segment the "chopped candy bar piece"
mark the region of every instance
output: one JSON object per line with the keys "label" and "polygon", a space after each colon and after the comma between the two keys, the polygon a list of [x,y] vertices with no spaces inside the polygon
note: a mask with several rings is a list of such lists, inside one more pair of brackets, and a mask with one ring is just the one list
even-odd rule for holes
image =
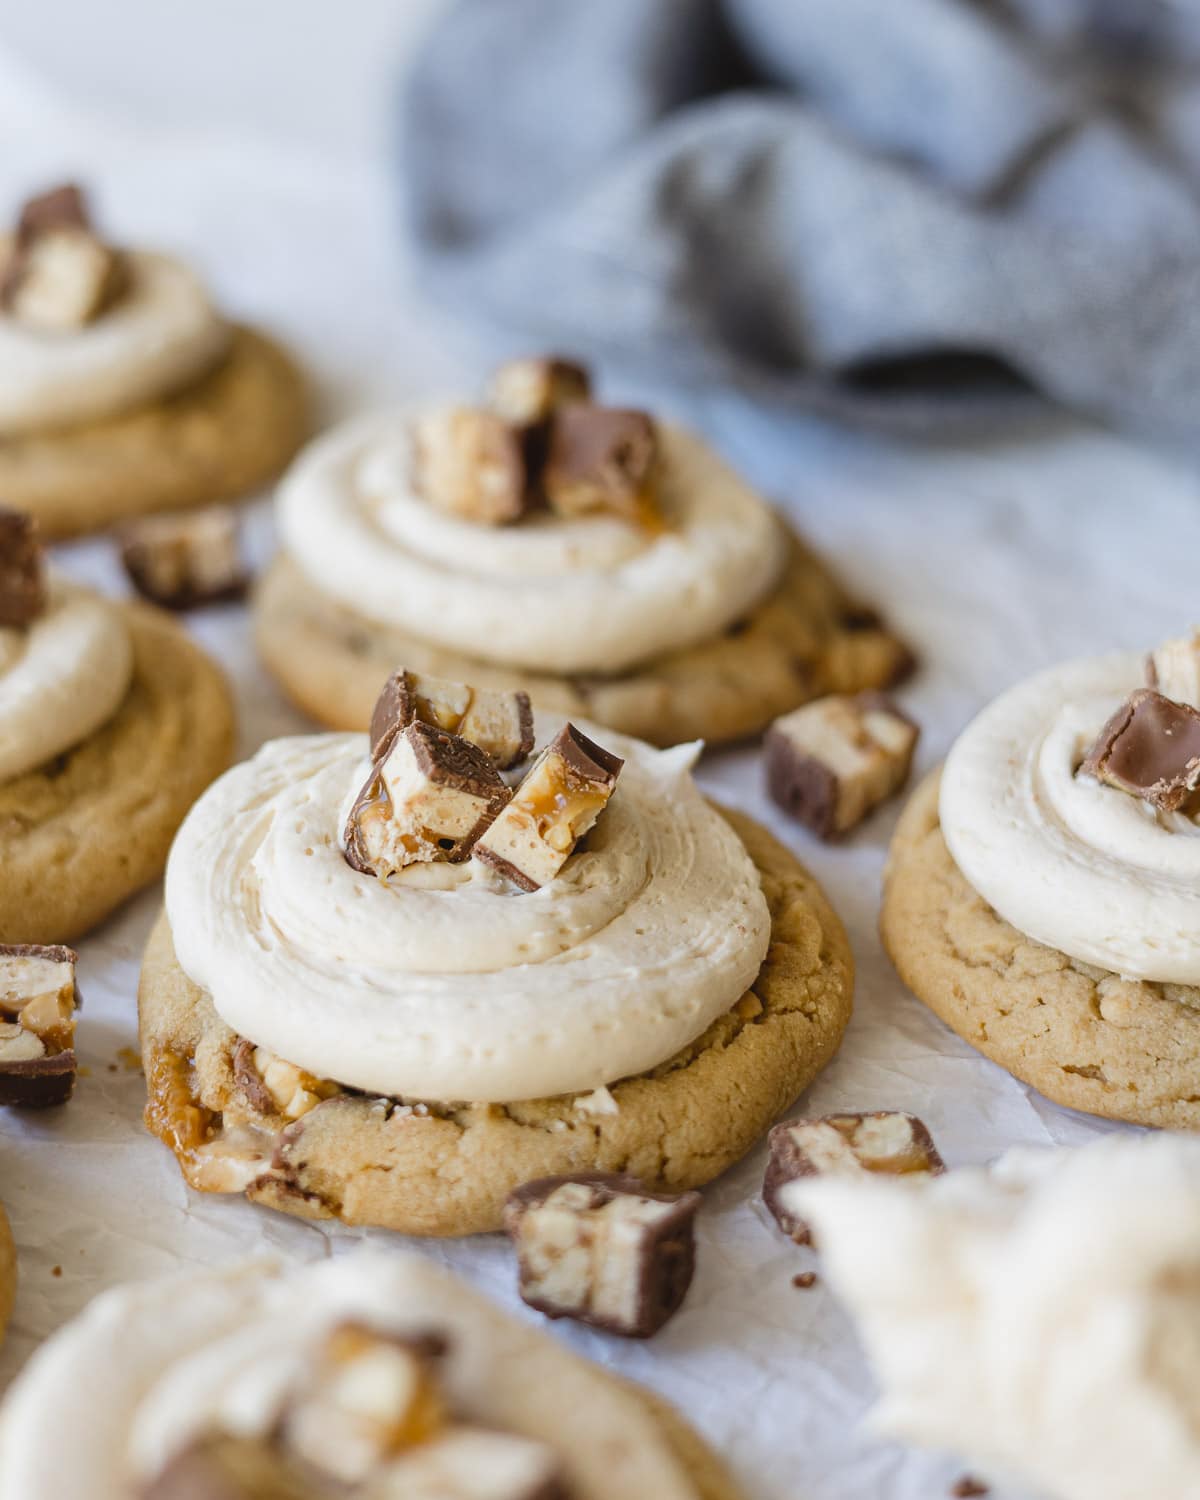
{"label": "chopped candy bar piece", "polygon": [[559,408],[573,402],[587,402],[590,396],[590,382],[587,370],[577,363],[556,357],[530,357],[508,361],[497,369],[492,378],[489,395],[492,408],[507,422],[519,427],[532,426],[546,422]]}
{"label": "chopped candy bar piece", "polygon": [[471,742],[416,720],[388,741],[350,811],[345,832],[346,859],[355,869],[384,878],[414,862],[439,861],[459,862],[469,857],[473,845],[511,796],[489,755]]}
{"label": "chopped candy bar piece", "polygon": [[652,513],[658,466],[658,439],[654,422],[646,413],[573,403],[554,415],[541,485],[549,506],[563,516],[575,516],[596,511],[610,511],[634,521],[643,521]]}
{"label": "chopped candy bar piece", "polygon": [[113,300],[123,285],[123,268],[120,256],[92,232],[83,195],[77,187],[66,186],[30,201],[24,208],[0,286],[0,305],[17,319],[39,330],[58,332],[82,327],[98,316]]}
{"label": "chopped candy bar piece", "polygon": [[1138,689],[1106,722],[1080,767],[1080,771],[1167,812],[1179,810],[1200,785],[1200,711],[1151,689]]}
{"label": "chopped candy bar piece", "polygon": [[79,1004],[75,981],[76,953],[68,947],[28,945],[0,945],[0,1104],[39,1107],[62,1104],[72,1094],[76,1075],[74,1040],[76,1014]]}
{"label": "chopped candy bar piece", "polygon": [[432,505],[467,520],[486,525],[499,525],[518,520],[526,511],[530,502],[521,434],[493,412],[467,406],[435,411],[417,420],[413,428],[413,460],[412,481],[417,493]]}
{"label": "chopped candy bar piece", "polygon": [[694,1191],[675,1198],[647,1193],[632,1179],[597,1174],[549,1178],[527,1183],[510,1195],[505,1211],[505,1227],[517,1249],[520,1295],[530,1305],[552,1317],[570,1317],[627,1337],[649,1337],[679,1309],[691,1281],[694,1267],[694,1223],[701,1199]]}
{"label": "chopped candy bar piece", "polygon": [[337,1092],[337,1086],[319,1079],[242,1037],[235,1046],[233,1053],[233,1072],[243,1097],[257,1113],[268,1115],[279,1114],[290,1121],[298,1119]]}
{"label": "chopped candy bar piece", "polygon": [[796,1121],[775,1126],[769,1136],[770,1153],[763,1184],[763,1201],[782,1229],[798,1244],[811,1244],[811,1234],[792,1200],[791,1186],[798,1180],[817,1175],[855,1175],[870,1173],[920,1178],[941,1174],[946,1169],[926,1127],[918,1118],[903,1112],[885,1111],[873,1113],[832,1115],[821,1119]]}
{"label": "chopped candy bar piece", "polygon": [[917,727],[884,695],[868,693],[855,696],[833,696],[820,699],[776,720],[768,732],[764,744],[768,791],[777,804],[821,838],[829,839],[849,831],[880,803],[897,791],[908,778],[919,733]]}
{"label": "chopped candy bar piece", "polygon": [[46,608],[46,594],[43,553],[37,537],[36,524],[29,515],[0,507],[0,627],[23,627],[33,622]]}
{"label": "chopped candy bar piece", "polygon": [[250,578],[241,553],[239,525],[235,512],[227,506],[182,514],[147,517],[126,526],[121,539],[121,556],[126,572],[137,591],[160,606],[174,610],[186,610],[213,603],[238,599],[244,594]]}
{"label": "chopped candy bar piece", "polygon": [[1168,699],[1200,709],[1200,628],[1194,628],[1188,636],[1168,640],[1158,647],[1147,659],[1147,683]]}
{"label": "chopped candy bar piece", "polygon": [[595,823],[612,794],[624,762],[583,735],[569,723],[540,754],[507,806],[475,844],[474,855],[526,891],[534,891],[553,879],[574,850],[577,842]]}
{"label": "chopped candy bar piece", "polygon": [[401,1456],[367,1487],[364,1500],[570,1500],[557,1456],[547,1445],[525,1437],[489,1429],[460,1425],[448,1429],[445,1434]]}
{"label": "chopped candy bar piece", "polygon": [[528,694],[519,691],[495,692],[482,690],[400,669],[389,678],[375,706],[370,726],[371,754],[377,758],[390,738],[415,720],[430,724],[467,739],[488,753],[499,768],[504,770],[525,758],[533,748],[533,717]]}

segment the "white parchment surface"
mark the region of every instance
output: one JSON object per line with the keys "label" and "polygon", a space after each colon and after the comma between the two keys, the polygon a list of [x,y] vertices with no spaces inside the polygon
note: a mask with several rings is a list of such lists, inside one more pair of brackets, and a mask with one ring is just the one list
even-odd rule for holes
{"label": "white parchment surface", "polygon": [[[1185,464],[1065,423],[1003,444],[931,451],[906,448],[747,407],[728,397],[643,390],[626,372],[612,371],[607,388],[627,400],[649,400],[698,426],[787,509],[865,596],[882,606],[918,649],[925,667],[902,698],[924,727],[918,770],[937,762],[966,718],[1009,682],[1071,653],[1145,645],[1200,618],[1196,561],[1200,530],[1200,485]],[[133,239],[186,251],[234,313],[258,319],[290,340],[318,377],[327,415],[480,378],[488,354],[408,292],[394,232],[391,182],[384,169],[282,153],[219,133],[185,137],[132,132],[79,116],[0,58],[0,215],[25,191],[76,174],[93,184],[107,224]],[[757,1200],[762,1148],[706,1192],[697,1278],[684,1310],[657,1339],[640,1346],[558,1323],[553,1335],[661,1391],[681,1407],[762,1500],[936,1500],[965,1471],[960,1458],[907,1452],[860,1429],[872,1386],[848,1321],[824,1287],[795,1290],[791,1276],[816,1262],[776,1232]],[[80,946],[85,1009],[78,1037],[86,1072],[70,1107],[41,1116],[0,1113],[0,1190],[20,1248],[21,1288],[0,1371],[7,1381],[38,1342],[110,1284],[270,1250],[298,1260],[343,1253],[361,1241],[398,1246],[398,1237],[311,1226],[232,1200],[190,1193],[165,1149],[142,1130],[143,1078],[131,1065],[139,953],[162,898],[155,887]],[[903,1107],[925,1118],[950,1164],[984,1162],[1012,1143],[1082,1143],[1108,1127],[1047,1104],[959,1042],[901,988],[875,936],[880,874],[896,808],[883,810],[844,847],[824,849],[790,826],[764,800],[757,754],[741,751],[708,758],[700,775],[711,790],[766,822],[816,870],[850,929],[859,968],[855,1018],[839,1057],[797,1108],[813,1112]],[[194,618],[192,628],[231,673],[241,714],[240,752],[304,726],[255,661],[244,609],[229,607]],[[501,1237],[417,1246],[515,1309],[512,1264]],[[61,566],[116,593],[125,589],[109,543],[89,542],[58,549]],[[267,506],[261,502],[250,515],[252,547],[260,562],[273,546]]]}

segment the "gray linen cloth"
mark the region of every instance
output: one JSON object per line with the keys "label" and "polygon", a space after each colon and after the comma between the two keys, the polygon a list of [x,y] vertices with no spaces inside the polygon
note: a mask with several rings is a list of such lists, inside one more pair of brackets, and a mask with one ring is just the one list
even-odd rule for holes
{"label": "gray linen cloth", "polygon": [[1189,0],[664,0],[452,0],[436,22],[403,92],[405,218],[425,286],[458,308],[538,343],[630,361],[666,378],[732,382],[755,393],[931,428],[1027,408],[1029,389],[1111,422],[1186,437],[1194,433],[1200,382],[1200,23]]}

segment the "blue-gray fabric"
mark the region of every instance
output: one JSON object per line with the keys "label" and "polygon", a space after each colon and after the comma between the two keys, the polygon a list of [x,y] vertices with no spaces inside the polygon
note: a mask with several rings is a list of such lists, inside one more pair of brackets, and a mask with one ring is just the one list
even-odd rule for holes
{"label": "blue-gray fabric", "polygon": [[404,90],[405,217],[424,284],[459,309],[539,344],[630,361],[670,378],[725,381],[780,397],[937,427],[957,412],[1019,406],[1000,365],[1052,399],[1121,425],[1194,436],[1200,379],[1200,23],[1184,0],[758,0],[451,0],[436,22]]}

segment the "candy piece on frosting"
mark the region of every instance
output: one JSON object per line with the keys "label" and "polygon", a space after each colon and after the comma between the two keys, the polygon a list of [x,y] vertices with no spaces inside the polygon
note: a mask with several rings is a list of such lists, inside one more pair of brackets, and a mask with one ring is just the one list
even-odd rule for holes
{"label": "candy piece on frosting", "polygon": [[1187,704],[1175,701],[1147,687],[1134,692],[1107,721],[1080,766],[1080,771],[1164,811],[1178,811],[1200,784],[1200,711]]}
{"label": "candy piece on frosting", "polygon": [[69,184],[29,201],[22,212],[0,287],[0,305],[18,320],[42,331],[59,332],[80,328],[97,318],[120,292],[123,277],[121,257],[93,233],[82,192]]}
{"label": "candy piece on frosting", "polygon": [[433,411],[418,418],[412,428],[412,483],[418,494],[435,507],[471,521],[487,525],[500,525],[518,520],[529,507],[530,497],[521,434],[496,413],[480,408],[459,406]]}
{"label": "candy piece on frosting", "polygon": [[480,691],[469,686],[399,669],[388,679],[376,703],[370,724],[371,756],[378,757],[393,736],[414,721],[431,724],[472,742],[488,753],[500,769],[507,769],[526,757],[534,746],[533,716],[528,694],[519,691],[501,692]]}
{"label": "candy piece on frosting", "polygon": [[530,427],[544,423],[561,408],[571,403],[588,401],[591,393],[589,374],[582,365],[559,357],[544,356],[514,359],[503,364],[494,372],[489,389],[491,407],[507,422],[519,427]]}
{"label": "candy piece on frosting", "polygon": [[22,627],[31,623],[45,610],[47,598],[43,555],[33,518],[21,512],[0,507],[0,627]]}
{"label": "candy piece on frosting", "polygon": [[580,403],[566,406],[554,415],[542,477],[542,491],[551,509],[570,518],[596,511],[610,511],[633,521],[644,521],[652,503],[659,464],[659,447],[656,427],[651,417],[642,411],[615,409]]}
{"label": "candy piece on frosting", "polygon": [[579,839],[593,826],[612,795],[624,761],[592,741],[569,723],[542,752],[520,784],[515,795],[475,845],[474,855],[526,891],[537,890],[555,877],[573,851]]}
{"label": "candy piece on frosting", "polygon": [[346,860],[357,870],[384,878],[413,863],[435,861],[459,862],[468,858],[475,842],[512,796],[487,753],[465,739],[416,720],[390,739],[350,810],[345,832]]}
{"label": "candy piece on frosting", "polygon": [[868,693],[852,696],[829,696],[775,720],[764,739],[768,791],[776,803],[821,838],[828,839],[848,832],[907,781],[919,732],[917,726],[882,694]]}
{"label": "candy piece on frosting", "polygon": [[121,534],[121,557],[126,572],[135,589],[150,601],[171,610],[184,610],[244,596],[250,577],[242,555],[238,520],[232,508],[223,506],[177,515],[148,516],[126,526]]}
{"label": "candy piece on frosting", "polygon": [[42,1108],[64,1103],[73,1091],[76,1074],[74,1044],[75,1022],[79,1002],[75,981],[77,954],[68,947],[23,944],[0,946],[0,1104]]}
{"label": "candy piece on frosting", "polygon": [[1194,628],[1190,635],[1169,640],[1161,644],[1147,659],[1147,684],[1160,693],[1176,702],[1200,708],[1200,628]]}
{"label": "candy piece on frosting", "polygon": [[794,1183],[813,1176],[856,1176],[866,1173],[923,1178],[941,1174],[946,1168],[926,1126],[913,1115],[895,1110],[870,1113],[849,1113],[779,1124],[769,1134],[769,1156],[763,1183],[763,1202],[783,1231],[798,1244],[811,1244],[811,1232],[795,1206],[792,1190]]}
{"label": "candy piece on frosting", "polygon": [[623,1336],[643,1338],[652,1335],[678,1310],[691,1283],[695,1260],[694,1223],[702,1199],[694,1191],[675,1197],[646,1193],[634,1179],[604,1174],[582,1174],[577,1177],[551,1177],[527,1183],[510,1195],[505,1210],[505,1227],[517,1251],[520,1295],[526,1303],[553,1318],[569,1317]]}

